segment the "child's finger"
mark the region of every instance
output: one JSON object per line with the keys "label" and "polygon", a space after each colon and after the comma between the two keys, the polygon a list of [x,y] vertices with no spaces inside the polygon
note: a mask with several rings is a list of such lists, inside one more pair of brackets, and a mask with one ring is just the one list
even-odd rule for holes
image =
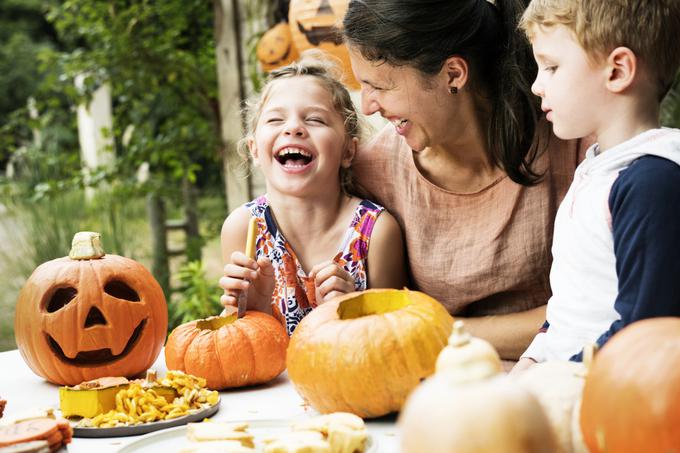
{"label": "child's finger", "polygon": [[336,263],[331,263],[331,264],[319,270],[314,277],[315,283],[318,286],[324,282],[334,277],[344,280],[348,282],[353,282],[353,279],[349,273],[342,268]]}
{"label": "child's finger", "polygon": [[235,291],[247,290],[250,284],[248,280],[239,279],[226,276],[224,276],[219,279],[219,286],[225,290],[226,292]]}
{"label": "child's finger", "polygon": [[243,252],[239,251],[234,251],[231,256],[231,263],[254,270],[258,269],[256,261],[246,256]]}
{"label": "child's finger", "polygon": [[343,278],[336,276],[331,276],[318,286],[318,290],[324,301],[329,299],[329,294],[333,292],[337,292],[344,293],[352,292],[354,289],[353,285]]}
{"label": "child's finger", "polygon": [[337,267],[336,263],[330,260],[328,260],[314,266],[311,270],[308,275],[311,278],[316,278],[316,275],[324,269],[333,267]]}
{"label": "child's finger", "polygon": [[224,266],[224,276],[239,279],[253,279],[257,277],[257,271],[235,264],[231,263]]}
{"label": "child's finger", "polygon": [[228,306],[232,306],[236,307],[237,305],[237,298],[229,294],[222,294],[220,298],[220,302],[223,306],[227,307]]}
{"label": "child's finger", "polygon": [[268,277],[274,277],[275,273],[273,265],[269,259],[264,257],[257,260],[258,268],[258,272],[262,275]]}

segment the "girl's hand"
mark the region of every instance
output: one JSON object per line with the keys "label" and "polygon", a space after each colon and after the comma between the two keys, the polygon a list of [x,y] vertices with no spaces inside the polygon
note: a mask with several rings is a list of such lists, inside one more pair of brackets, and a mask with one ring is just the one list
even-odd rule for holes
{"label": "girl's hand", "polygon": [[224,276],[220,278],[219,284],[225,291],[220,300],[224,306],[237,306],[239,296],[243,291],[247,291],[247,308],[271,314],[271,303],[273,292],[275,286],[274,269],[269,259],[261,258],[256,261],[247,257],[243,252],[232,252],[231,263],[224,266]]}
{"label": "girl's hand", "polygon": [[326,261],[313,267],[310,273],[310,277],[314,278],[316,290],[316,300],[317,304],[321,304],[339,295],[355,291],[355,282],[353,277],[339,265],[332,261]]}
{"label": "girl's hand", "polygon": [[509,373],[511,375],[518,374],[525,370],[529,368],[533,365],[537,363],[534,359],[528,357],[524,357],[519,359],[519,360],[513,367]]}

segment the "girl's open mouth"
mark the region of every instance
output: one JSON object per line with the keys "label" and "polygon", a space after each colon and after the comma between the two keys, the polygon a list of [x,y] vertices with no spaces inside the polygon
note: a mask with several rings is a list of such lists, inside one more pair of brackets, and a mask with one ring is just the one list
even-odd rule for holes
{"label": "girl's open mouth", "polygon": [[294,147],[287,147],[278,151],[274,157],[282,166],[292,168],[301,168],[311,163],[314,157],[308,152],[300,148]]}

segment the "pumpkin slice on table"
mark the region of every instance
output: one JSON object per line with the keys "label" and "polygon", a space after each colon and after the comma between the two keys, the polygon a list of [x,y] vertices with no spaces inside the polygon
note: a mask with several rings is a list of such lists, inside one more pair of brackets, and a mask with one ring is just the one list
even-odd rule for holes
{"label": "pumpkin slice on table", "polygon": [[222,316],[216,316],[189,322],[179,326],[169,335],[165,348],[166,366],[171,370],[179,370],[205,379],[209,389],[220,389],[259,384],[267,382],[277,377],[285,368],[286,349],[289,339],[284,327],[272,316],[256,311],[247,311],[244,317],[239,318],[233,310]]}
{"label": "pumpkin slice on table", "polygon": [[58,450],[63,446],[71,442],[73,435],[73,431],[68,421],[62,419],[40,418],[35,418],[7,425],[0,426],[0,447],[6,447],[34,441],[44,441],[48,444],[50,451],[54,452]]}
{"label": "pumpkin slice on table", "polygon": [[154,363],[162,348],[167,329],[167,306],[160,286],[149,271],[136,261],[116,255],[105,254],[101,246],[99,233],[79,232],[74,237],[69,256],[42,263],[29,277],[18,296],[15,318],[15,339],[23,359],[35,373],[53,383],[61,385],[75,385],[85,381],[108,376],[137,377]]}
{"label": "pumpkin slice on table", "polygon": [[436,357],[445,345],[452,328],[453,319],[439,302],[421,292],[389,289],[374,289],[344,295],[322,304],[304,318],[293,333],[287,354],[288,375],[297,391],[311,406],[321,413],[350,412],[361,417],[378,417],[400,409],[409,393],[421,380],[434,372]]}
{"label": "pumpkin slice on table", "polygon": [[[59,388],[60,409],[64,417],[75,417],[92,418],[116,408],[116,396],[120,391],[129,387],[130,381],[123,377],[106,377],[84,382],[72,387],[65,386]],[[163,386],[148,378],[144,380],[137,380],[132,382],[141,384],[143,388],[154,390],[157,395],[162,397],[170,404],[177,396],[177,391],[171,387]]]}

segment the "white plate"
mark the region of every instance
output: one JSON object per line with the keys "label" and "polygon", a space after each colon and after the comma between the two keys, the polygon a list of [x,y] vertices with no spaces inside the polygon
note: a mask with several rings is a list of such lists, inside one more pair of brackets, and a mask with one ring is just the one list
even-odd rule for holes
{"label": "white plate", "polygon": [[105,428],[87,427],[77,427],[76,423],[72,423],[74,431],[74,437],[89,438],[118,437],[139,435],[149,433],[167,428],[176,427],[192,422],[196,422],[213,415],[219,410],[220,399],[216,404],[187,415],[168,420],[143,423],[135,425]]}
{"label": "white plate", "polygon": [[[196,444],[187,438],[186,434],[187,430],[187,426],[179,426],[158,432],[150,433],[132,441],[118,450],[118,453],[153,452],[175,453],[184,448]],[[254,435],[256,451],[262,451],[263,445],[261,438],[275,436],[286,432],[290,432],[290,428],[293,423],[299,420],[279,420],[236,420],[232,421],[222,420],[218,421],[229,423],[244,422],[248,424],[247,431]],[[369,432],[367,440],[365,453],[378,453],[378,448],[377,443],[374,437]]]}

